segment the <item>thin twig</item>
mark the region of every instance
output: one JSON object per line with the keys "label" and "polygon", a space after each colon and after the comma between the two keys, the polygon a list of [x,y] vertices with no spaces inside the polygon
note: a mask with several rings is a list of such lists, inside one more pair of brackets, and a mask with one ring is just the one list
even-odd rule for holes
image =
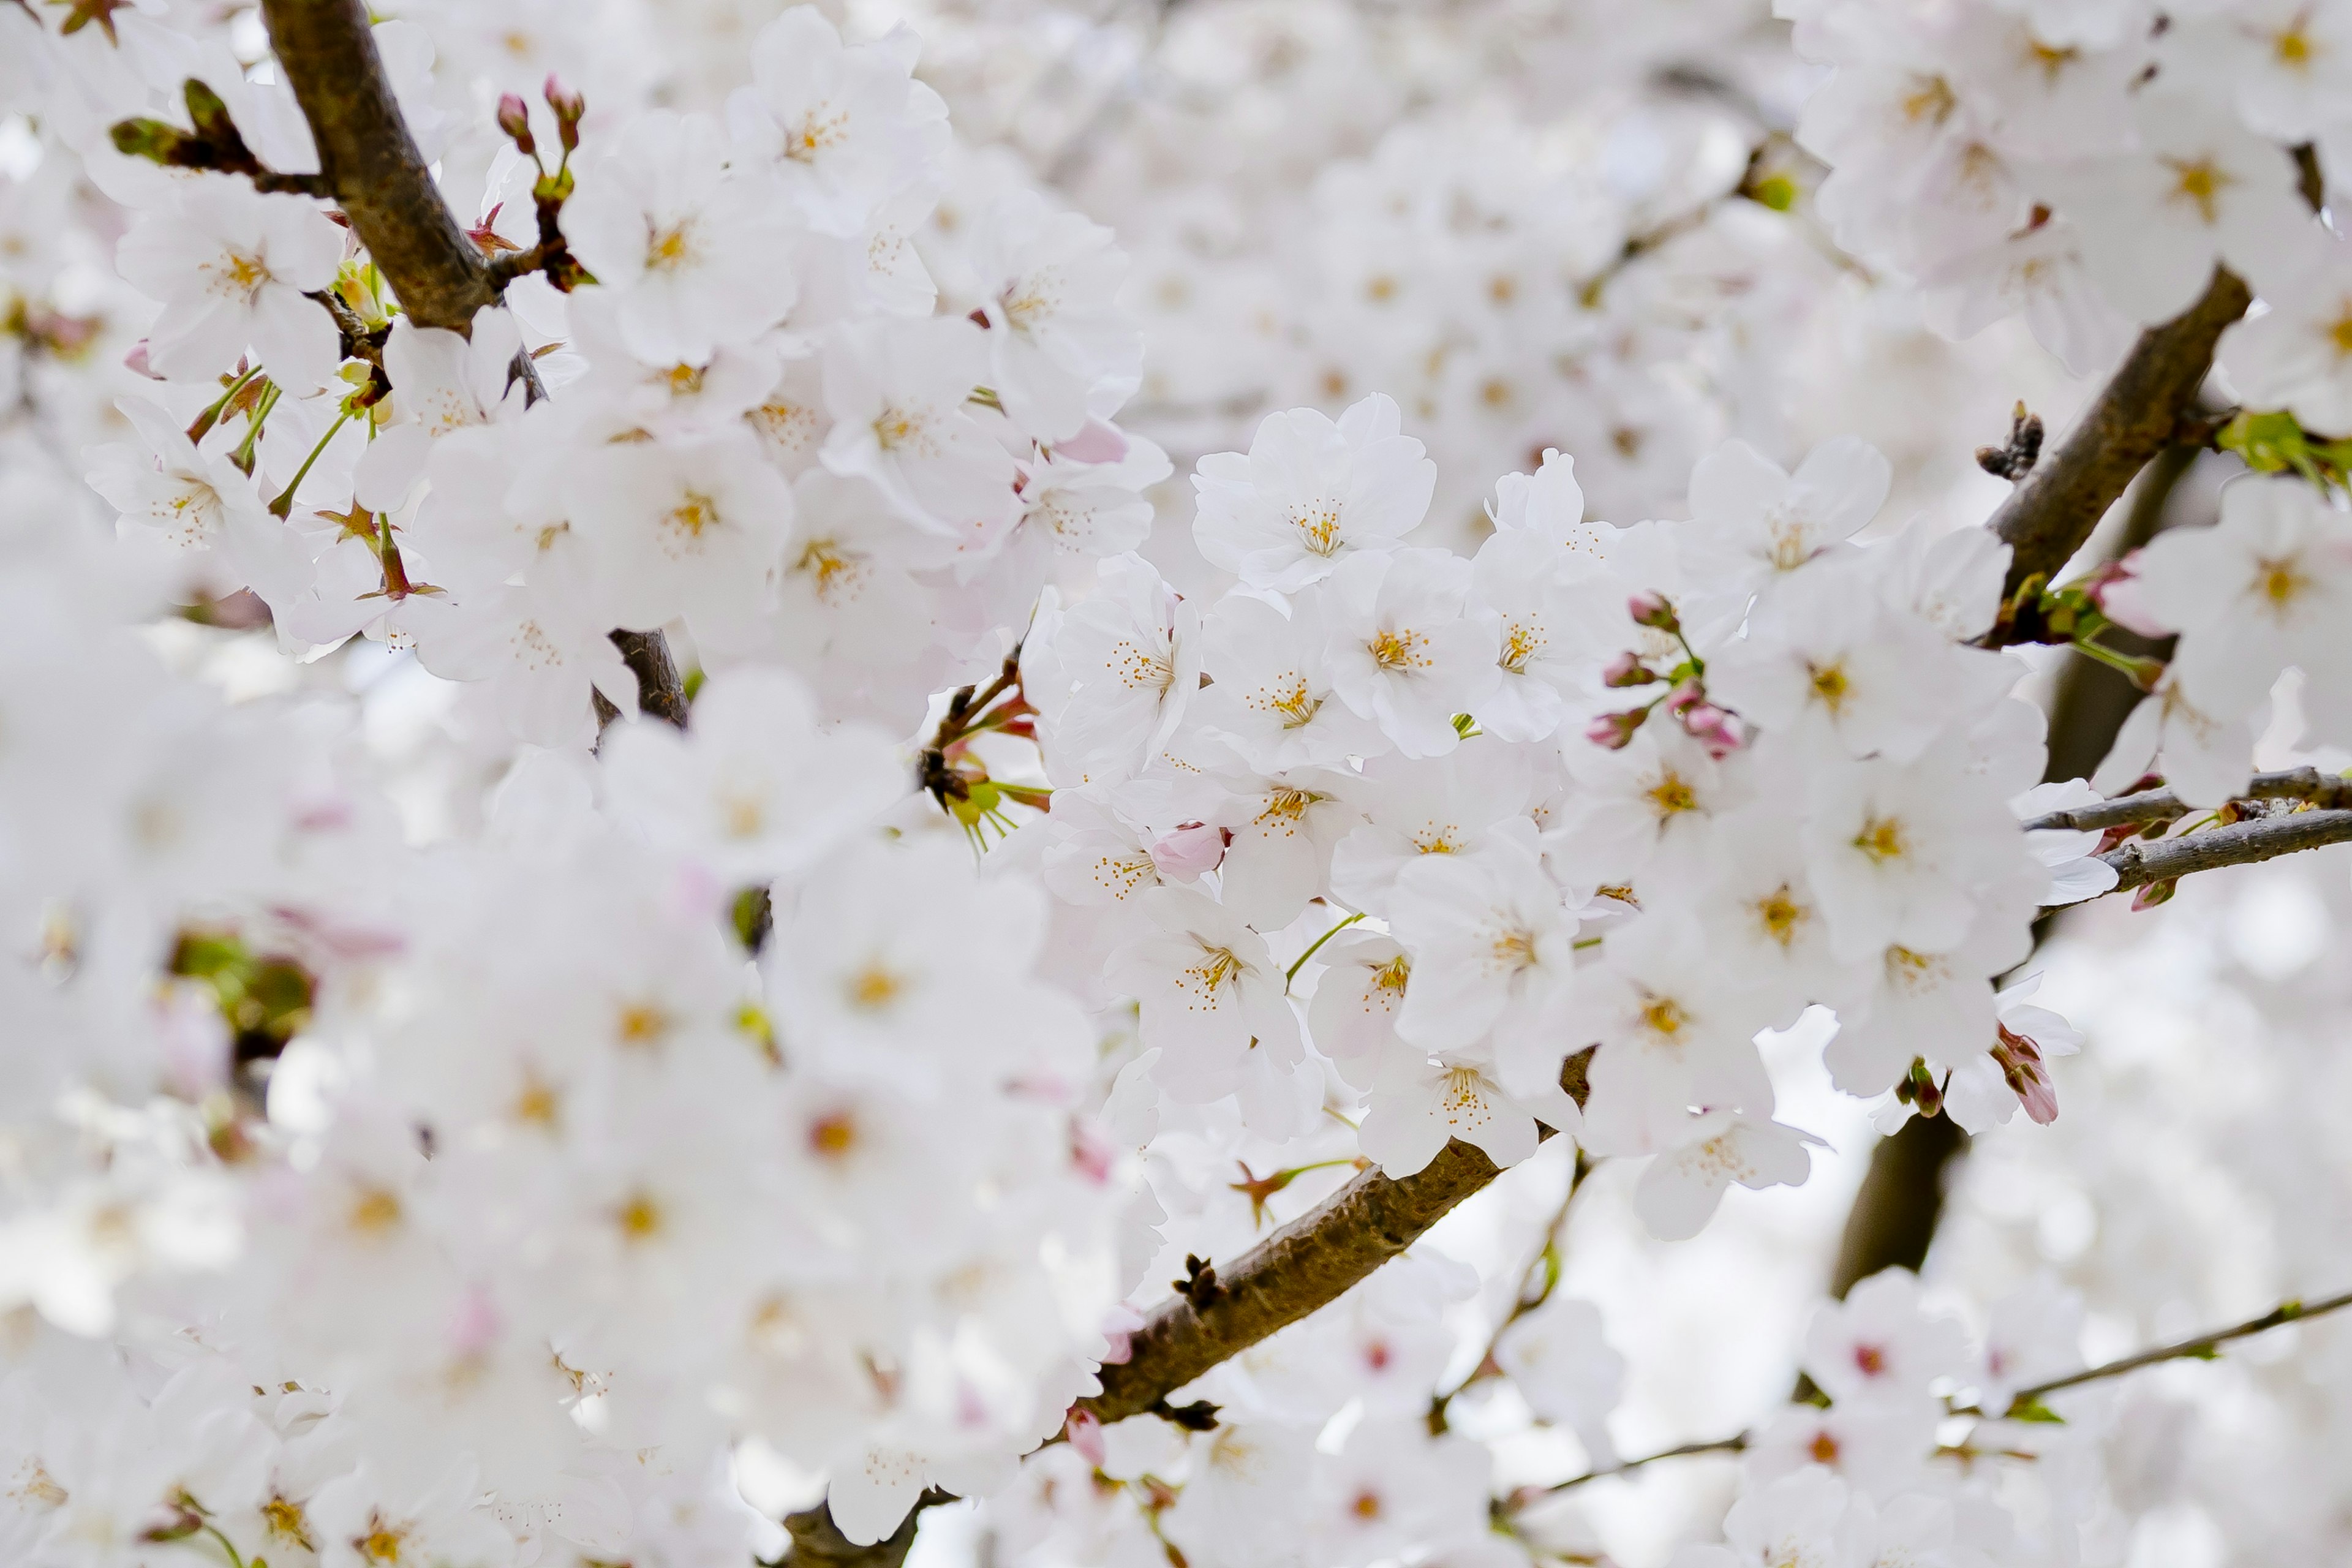
{"label": "thin twig", "polygon": [[2226,825],[2159,841],[2133,841],[2096,858],[2117,871],[2116,890],[2129,889],[2219,868],[2257,863],[2288,854],[2352,841],[2352,809],[2303,810]]}
{"label": "thin twig", "polygon": [[[2047,813],[2022,824],[2024,830],[2099,830],[2128,825],[2166,822],[2189,815],[2193,809],[2169,789],[2155,789],[2120,796],[2104,802]],[[2323,773],[2315,767],[2305,766],[2284,771],[2256,773],[2235,799],[2294,799],[2333,809],[2352,808],[2352,778]]]}
{"label": "thin twig", "polygon": [[[2220,1345],[2293,1322],[2326,1314],[2352,1305],[2352,1291],[2309,1303],[2290,1299],[2266,1313],[2235,1325],[2128,1356],[2019,1391],[2012,1398],[2007,1411],[2012,1415],[2033,1406],[2048,1395],[2086,1384],[2116,1376],[2153,1364],[2183,1358],[2212,1359]],[[1983,1414],[1971,1406],[1953,1414]]]}

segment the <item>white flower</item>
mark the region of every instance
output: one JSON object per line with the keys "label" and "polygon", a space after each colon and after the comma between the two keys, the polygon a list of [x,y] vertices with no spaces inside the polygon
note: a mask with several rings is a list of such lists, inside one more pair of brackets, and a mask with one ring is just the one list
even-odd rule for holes
{"label": "white flower", "polygon": [[2308,141],[2342,121],[2347,93],[2352,93],[2352,12],[2332,0],[2242,0],[2210,15],[2187,14],[2158,41],[2166,75],[2211,90],[2215,98],[2227,100],[2251,130],[2289,145]]}
{"label": "white flower", "polygon": [[736,89],[726,104],[729,127],[749,156],[763,161],[803,220],[823,234],[858,237],[892,196],[936,179],[948,140],[946,106],[929,87],[911,78],[920,41],[903,26],[871,43],[845,47],[833,24],[814,5],[787,9],[761,32],[751,47],[751,86]]}
{"label": "white flower", "polygon": [[1185,889],[1164,887],[1144,894],[1143,904],[1156,929],[1119,949],[1110,959],[1111,979],[1139,1003],[1143,1043],[1162,1052],[1155,1076],[1173,1099],[1191,1103],[1204,1103],[1234,1092],[1255,1057],[1286,1067],[1298,1059],[1302,1046],[1297,1023],[1286,994],[1286,975],[1271,958],[1263,937],[1206,898]]}
{"label": "white flower", "polygon": [[2226,265],[2259,286],[2294,268],[2315,243],[2309,212],[2296,193],[2296,170],[2285,150],[2248,132],[2236,119],[2181,92],[2152,89],[2137,94],[2131,104],[2143,151],[2046,166],[2040,178],[2051,201],[2081,229],[2085,260],[2103,290],[2122,311],[2145,325],[2163,322],[2184,311],[2206,288],[2217,263]]}
{"label": "white flower", "polygon": [[651,629],[681,616],[725,624],[757,614],[793,522],[792,489],[764,460],[748,432],[730,430],[692,441],[622,443],[582,452],[566,481],[572,517],[593,565],[596,595],[616,625]]}
{"label": "white flower", "polygon": [[1393,1181],[1423,1170],[1451,1139],[1457,1138],[1480,1149],[1497,1167],[1507,1168],[1533,1155],[1538,1145],[1538,1121],[1566,1124],[1571,1133],[1577,1125],[1572,1101],[1554,1085],[1551,1100],[1520,1101],[1479,1066],[1445,1060],[1433,1064],[1401,1057],[1391,1060],[1372,1088],[1370,1106],[1359,1131],[1359,1147]]}
{"label": "white flower", "polygon": [[1544,741],[1560,728],[1571,700],[1581,689],[1597,657],[1608,651],[1601,629],[1622,612],[1622,592],[1594,574],[1591,558],[1564,548],[1534,528],[1498,531],[1483,544],[1474,561],[1469,601],[1473,616],[1493,622],[1499,681],[1493,693],[1481,700],[1475,716],[1481,728],[1510,742]]}
{"label": "white flower", "polygon": [[1836,1405],[1918,1405],[1930,1400],[1929,1386],[1937,1378],[1961,1373],[1967,1362],[1965,1335],[1957,1321],[1927,1310],[1917,1279],[1906,1270],[1892,1268],[1857,1283],[1841,1303],[1826,1303],[1817,1309],[1804,1337],[1801,1366]]}
{"label": "white flower", "polygon": [[1044,715],[1056,767],[1079,782],[1111,782],[1132,775],[1161,750],[1180,724],[1200,683],[1201,651],[1197,612],[1171,590],[1150,563],[1130,553],[1099,562],[1094,593],[1040,625],[1023,647],[1024,689]]}
{"label": "white flower", "polygon": [[1696,1235],[1717,1207],[1723,1193],[1733,1181],[1752,1189],[1802,1184],[1810,1173],[1809,1136],[1769,1120],[1717,1111],[1690,1118],[1680,1142],[1656,1156],[1643,1173],[1634,1193],[1634,1205],[1651,1234],[1663,1240],[1682,1240]]}
{"label": "white flower", "polygon": [[650,837],[689,856],[733,887],[766,883],[803,869],[907,793],[908,784],[891,742],[878,732],[853,726],[820,731],[810,695],[799,679],[780,670],[749,668],[713,675],[697,695],[688,734],[650,720],[624,724],[605,738],[601,752],[608,787],[620,812]]}
{"label": "white flower", "polygon": [[1383,395],[1353,405],[1337,422],[1312,409],[1295,409],[1268,416],[1259,426],[1248,454],[1221,453],[1201,458],[1193,480],[1200,502],[1193,531],[1202,555],[1253,587],[1289,592],[1322,579],[1354,552],[1391,549],[1422,522],[1437,477],[1419,441],[1402,435],[1399,406]]}
{"label": "white flower", "polygon": [[310,553],[297,532],[264,510],[250,479],[222,454],[206,457],[163,409],[142,399],[123,398],[116,405],[139,434],[147,450],[114,444],[87,452],[89,484],[119,511],[124,533],[151,529],[181,551],[215,554],[228,575],[276,606],[291,601],[310,584]]}
{"label": "white flower", "polygon": [[983,331],[965,320],[929,319],[845,326],[829,336],[824,359],[824,405],[835,424],[824,440],[821,459],[833,473],[871,479],[910,522],[951,540],[971,543],[986,539],[1012,519],[1016,508],[1013,459],[965,409],[967,402],[985,374]]}
{"label": "white flower", "polygon": [[1132,318],[1114,302],[1127,268],[1127,258],[1112,245],[1112,232],[1074,213],[1054,211],[1034,191],[1024,189],[1006,194],[983,219],[963,262],[972,269],[979,310],[988,322],[992,385],[1015,425],[1038,440],[1054,443],[1076,436],[1088,420],[1090,395],[1103,384],[1131,387],[1139,374],[1143,343]]}
{"label": "white flower", "polygon": [[1370,1089],[1391,1059],[1408,1056],[1415,1064],[1425,1060],[1426,1054],[1402,1044],[1395,1024],[1408,988],[1412,964],[1402,944],[1382,933],[1350,930],[1328,940],[1315,954],[1321,968],[1308,1010],[1308,1025],[1317,1049],[1330,1059],[1343,1079],[1360,1089]]}
{"label": "white flower", "polygon": [[509,310],[487,306],[475,316],[470,337],[445,330],[415,327],[405,316],[395,318],[382,352],[386,374],[393,383],[393,422],[376,427],[352,474],[354,499],[377,512],[397,511],[424,471],[436,442],[454,432],[485,425],[503,416],[520,414],[527,395],[513,364],[521,345],[520,327]]}
{"label": "white flower", "polygon": [[1591,1090],[1586,1106],[1591,1145],[1610,1152],[1639,1152],[1678,1131],[1690,1106],[1769,1115],[1773,1097],[1752,1038],[1761,1025],[1748,1001],[1707,964],[1701,929],[1686,917],[1652,911],[1606,934],[1600,963],[1580,974],[1571,1038],[1601,1045],[1587,1072]]}
{"label": "white flower", "polygon": [[1329,632],[1326,653],[1334,692],[1360,717],[1373,720],[1406,757],[1431,757],[1452,751],[1461,739],[1453,717],[1474,709],[1501,680],[1496,659],[1497,626],[1465,615],[1470,565],[1446,552],[1414,550],[1385,553],[1358,553],[1340,563],[1318,595]]}
{"label": "white flower", "polygon": [[583,266],[614,296],[620,333],[635,353],[656,363],[706,363],[720,342],[748,342],[783,317],[794,300],[793,274],[781,262],[786,231],[763,203],[756,184],[728,172],[724,132],[709,118],[656,110],[629,124],[611,150],[589,163],[563,210],[564,237]]}
{"label": "white flower", "polygon": [[1531,1100],[1556,1087],[1561,1062],[1574,1045],[1561,1026],[1572,994],[1574,921],[1565,911],[1559,891],[1531,859],[1498,855],[1470,861],[1443,855],[1420,858],[1398,875],[1391,926],[1414,961],[1397,1030],[1406,1040],[1427,1050],[1460,1052],[1486,1043],[1505,1088]]}
{"label": "white flower", "polygon": [[1996,803],[1975,798],[1948,742],[1904,765],[1877,760],[1828,764],[1816,771],[1802,837],[1809,870],[1828,918],[1832,947],[1842,959],[1864,959],[1891,942],[1928,952],[1950,948],[1963,936],[1985,890],[2016,865],[2024,849],[2013,818]]}
{"label": "white flower", "polygon": [[344,233],[310,201],[291,195],[257,194],[239,176],[206,176],[184,187],[172,205],[143,214],[118,247],[117,263],[124,278],[163,307],[149,335],[149,362],[161,374],[200,381],[231,370],[249,348],[272,381],[292,395],[306,395],[331,380],[341,358],[337,328],[324,308],[305,295],[331,286],[343,257]]}
{"label": "white flower", "polygon": [[1338,700],[1324,656],[1329,638],[1321,597],[1306,595],[1287,606],[1251,595],[1233,594],[1222,598],[1203,622],[1202,668],[1213,682],[1196,697],[1194,713],[1203,731],[1228,743],[1247,766],[1267,772],[1338,763],[1349,757],[1373,756],[1391,745],[1377,725]]}
{"label": "white flower", "polygon": [[610,639],[608,626],[582,614],[577,596],[519,584],[468,596],[449,614],[418,629],[417,658],[426,669],[447,679],[490,681],[500,716],[513,735],[541,746],[560,747],[575,742],[593,723],[592,689],[625,713],[637,710],[638,682]]}
{"label": "white flower", "polygon": [[1765,591],[1840,546],[1873,518],[1885,500],[1892,470],[1883,454],[1856,437],[1838,437],[1815,447],[1792,476],[1742,441],[1727,442],[1700,460],[1691,474],[1689,502],[1693,523],[1685,536],[1692,571],[1743,593]]}
{"label": "white flower", "polygon": [[2352,259],[2339,245],[2330,244],[2307,266],[2263,292],[2267,311],[2232,324],[2223,335],[2218,357],[2240,398],[2248,408],[2289,410],[2306,429],[2329,434],[2352,433]]}

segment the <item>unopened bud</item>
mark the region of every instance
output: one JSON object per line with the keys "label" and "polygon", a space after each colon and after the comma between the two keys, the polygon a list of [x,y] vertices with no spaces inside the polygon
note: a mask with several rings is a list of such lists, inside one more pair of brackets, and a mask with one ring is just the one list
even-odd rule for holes
{"label": "unopened bud", "polygon": [[1664,700],[1664,706],[1669,713],[1679,718],[1693,709],[1707,701],[1704,685],[1695,677],[1689,677],[1678,683]]}
{"label": "unopened bud", "polygon": [[1588,723],[1584,732],[1587,740],[1606,749],[1618,750],[1624,748],[1649,716],[1650,709],[1646,707],[1598,715]]}
{"label": "unopened bud", "polygon": [[1744,744],[1745,735],[1738,716],[1710,702],[1702,701],[1682,712],[1679,717],[1685,731],[1701,743],[1713,758],[1719,761]]}
{"label": "unopened bud", "polygon": [[2009,1028],[2006,1025],[1997,1025],[1997,1037],[1990,1053],[2012,1092],[2016,1094],[2031,1120],[2044,1126],[2055,1120],[2058,1110],[2054,1089],[2037,1042]]}
{"label": "unopened bud", "polygon": [[1174,880],[1190,880],[1218,868],[1224,857],[1229,838],[1224,829],[1196,821],[1181,825],[1153,842],[1149,852],[1156,868],[1163,878]]}
{"label": "unopened bud", "polygon": [[500,95],[497,107],[497,121],[500,129],[525,155],[535,155],[535,142],[530,128],[528,107],[520,95],[510,92]]}
{"label": "unopened bud", "polygon": [[1627,603],[1628,614],[1635,624],[1677,636],[1681,629],[1678,618],[1671,604],[1663,595],[1654,591],[1644,591],[1631,596]]}
{"label": "unopened bud", "polygon": [[584,99],[582,94],[565,89],[557,77],[551,72],[544,82],[543,96],[557,118],[560,143],[566,154],[577,149],[578,142],[577,124],[584,114]]}
{"label": "unopened bud", "polygon": [[1605,666],[1602,674],[1603,683],[1612,688],[1629,688],[1653,684],[1663,678],[1644,665],[1636,653],[1629,650],[1619,655]]}

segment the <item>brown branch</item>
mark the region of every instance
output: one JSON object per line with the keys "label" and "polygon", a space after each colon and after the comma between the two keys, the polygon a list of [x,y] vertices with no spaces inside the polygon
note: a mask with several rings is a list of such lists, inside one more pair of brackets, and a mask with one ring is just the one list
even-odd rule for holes
{"label": "brown branch", "polygon": [[2096,858],[2118,872],[2117,890],[2129,889],[2205,870],[2262,862],[2278,857],[2352,840],[2352,809],[2298,810],[2231,824],[2171,838],[2131,842]]}
{"label": "brown branch", "polygon": [[417,324],[467,332],[476,311],[495,299],[483,259],[444,202],[403,116],[373,42],[365,0],[264,0],[263,10],[275,52],[314,135],[327,185],[407,312]]}
{"label": "brown branch", "polygon": [[[2025,822],[2024,829],[2103,830],[2114,826],[2173,820],[2189,814],[2192,809],[2169,789],[2155,789],[2125,795],[2094,805],[2054,811]],[[2314,766],[2255,774],[2236,799],[2291,799],[2331,809],[2352,809],[2352,778],[2323,773]]]}
{"label": "brown branch", "polygon": [[[407,127],[374,44],[365,0],[264,0],[263,10],[276,54],[314,136],[326,184],[413,322],[468,334],[476,312],[497,299],[489,269],[444,201]],[[640,682],[640,710],[683,729],[688,712],[682,683],[661,632],[621,630],[611,635]],[[536,375],[525,356],[518,373],[536,386]],[[600,721],[610,717],[600,699]]]}
{"label": "brown branch", "polygon": [[1552,1494],[1571,1489],[1599,1479],[1619,1476],[1663,1460],[1717,1453],[1737,1454],[1745,1450],[1751,1439],[1751,1434],[1745,1431],[1724,1437],[1693,1442],[1653,1453],[1607,1468],[1584,1473],[1548,1487],[1526,1489],[1512,1498],[1509,1507],[1515,1511]]}
{"label": "brown branch", "polygon": [[[2176,426],[2192,410],[2221,331],[2244,314],[2252,298],[2246,285],[2227,268],[2218,268],[2203,296],[2182,316],[2142,332],[2126,358],[2053,454],[2045,455],[1995,514],[1990,524],[2013,552],[2004,592],[2006,603],[2032,577],[2053,578],[2082,546],[2108,509],[2147,464],[2173,441]],[[1995,647],[2006,641],[2003,625],[1986,639]]]}
{"label": "brown branch", "polygon": [[[1102,1393],[1081,1399],[1075,1406],[1108,1425],[1148,1411],[1221,1363],[1330,1302],[1409,1246],[1446,1214],[1500,1173],[1482,1152],[1457,1140],[1449,1142],[1423,1172],[1395,1182],[1371,1170],[1359,1174],[1319,1207],[1283,1226],[1217,1275],[1213,1290],[1170,1298],[1132,1337],[1129,1361],[1101,1367]],[[1562,1075],[1563,1087],[1582,1104],[1591,1049],[1570,1058]]]}
{"label": "brown branch", "polygon": [[689,710],[684,686],[664,635],[659,630],[645,631],[615,630],[610,637],[640,683],[640,711],[683,730],[688,726]]}

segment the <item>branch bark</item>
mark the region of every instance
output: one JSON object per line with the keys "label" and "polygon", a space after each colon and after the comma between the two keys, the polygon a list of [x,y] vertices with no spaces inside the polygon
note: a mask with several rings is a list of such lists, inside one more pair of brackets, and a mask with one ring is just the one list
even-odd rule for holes
{"label": "branch bark", "polygon": [[467,333],[476,311],[496,299],[483,258],[443,201],[400,110],[373,41],[364,0],[264,0],[263,9],[275,52],[314,135],[327,185],[413,321]]}
{"label": "branch bark", "polygon": [[2097,858],[2117,871],[2119,891],[2206,870],[2260,862],[2288,854],[2352,841],[2352,809],[2297,811],[2231,824],[2168,839],[2131,842]]}
{"label": "branch bark", "polygon": [[[1132,1337],[1129,1361],[1101,1367],[1102,1393],[1079,1400],[1076,1407],[1108,1424],[1145,1413],[1212,1368],[1331,1301],[1403,1250],[1453,1208],[1493,1181],[1499,1173],[1481,1151],[1457,1140],[1449,1142],[1423,1172],[1394,1182],[1371,1170],[1360,1173],[1319,1207],[1283,1226],[1216,1276],[1213,1286],[1166,1300]],[[1593,1051],[1589,1047],[1568,1059],[1561,1083],[1580,1106],[1587,1097],[1586,1071]]]}
{"label": "branch bark", "polygon": [[[2174,820],[2193,811],[2170,789],[2143,791],[2089,805],[2055,811],[2024,823],[2025,829],[2102,830],[2115,826]],[[2323,773],[2314,766],[2254,774],[2238,799],[2291,799],[2333,809],[2352,808],[2352,778]]]}
{"label": "branch bark", "polygon": [[2053,454],[2045,457],[1995,514],[1990,525],[2013,550],[2003,598],[2011,598],[2030,577],[2053,577],[2083,545],[2107,510],[2145,466],[2169,444],[2183,416],[2189,413],[2210,366],[2219,335],[2247,310],[2252,298],[2246,285],[2227,268],[2218,268],[2203,296],[2183,316],[2144,331],[2117,371]]}
{"label": "branch bark", "polygon": [[[343,211],[409,317],[415,324],[468,333],[476,311],[498,298],[488,264],[446,205],[408,128],[375,46],[364,0],[264,0],[263,9],[275,53],[313,133],[328,193]],[[683,686],[662,633],[623,630],[612,636],[640,682],[640,710],[683,729],[688,713]],[[526,355],[520,373],[532,374]]]}

